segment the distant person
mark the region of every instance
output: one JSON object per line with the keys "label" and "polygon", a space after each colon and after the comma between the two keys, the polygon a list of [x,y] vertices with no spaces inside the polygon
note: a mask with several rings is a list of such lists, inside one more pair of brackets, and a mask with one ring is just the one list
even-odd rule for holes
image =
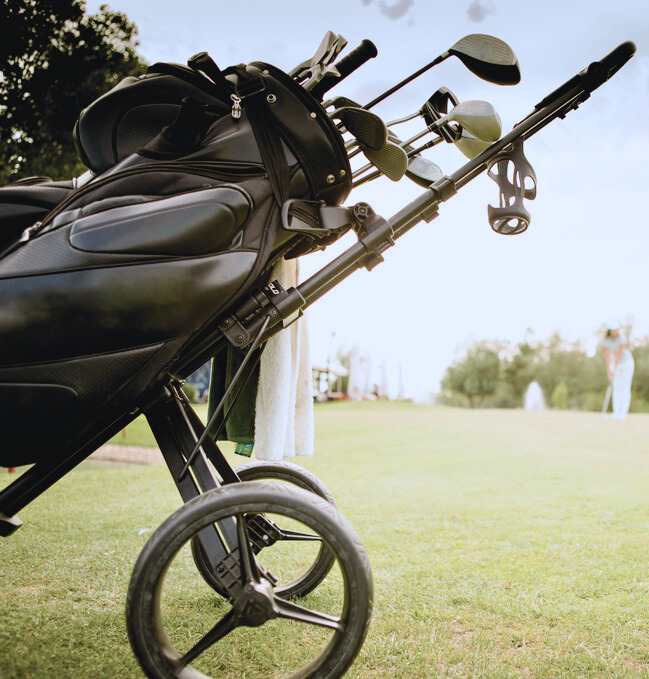
{"label": "distant person", "polygon": [[631,387],[634,370],[634,362],[632,354],[628,346],[628,341],[618,321],[608,321],[606,325],[606,335],[602,345],[606,361],[607,373],[612,386],[612,400],[613,408],[612,419],[625,419],[628,413],[631,399]]}

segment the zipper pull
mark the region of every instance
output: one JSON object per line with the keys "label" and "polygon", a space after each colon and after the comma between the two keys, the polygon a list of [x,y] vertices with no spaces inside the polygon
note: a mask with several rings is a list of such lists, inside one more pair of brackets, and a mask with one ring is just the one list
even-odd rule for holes
{"label": "zipper pull", "polygon": [[31,226],[25,229],[21,235],[18,242],[21,243],[26,242],[30,240],[31,236],[39,230],[42,225],[42,222],[38,221]]}
{"label": "zipper pull", "polygon": [[233,102],[232,110],[231,112],[232,118],[237,119],[241,118],[241,98],[237,95],[233,93],[230,96]]}

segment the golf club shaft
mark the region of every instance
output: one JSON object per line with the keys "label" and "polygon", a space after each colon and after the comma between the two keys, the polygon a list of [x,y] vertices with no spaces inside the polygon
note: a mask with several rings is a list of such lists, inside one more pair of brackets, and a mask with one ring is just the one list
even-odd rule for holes
{"label": "golf club shaft", "polygon": [[607,414],[609,404],[612,393],[612,383],[613,382],[609,381],[606,392],[601,414],[604,416]]}
{"label": "golf club shaft", "polygon": [[[443,141],[443,137],[437,137],[421,146],[408,151],[405,148],[409,143],[423,136],[430,131],[428,129],[405,142],[398,141],[398,145],[402,147],[410,158],[434,146]],[[362,175],[373,167],[375,167],[373,164],[369,163],[364,166],[352,174],[353,178],[359,178],[357,181],[353,182],[352,187],[355,188],[367,182],[375,179],[379,177],[383,174],[380,170],[376,169],[368,175],[364,177]],[[361,150],[359,149],[350,154],[350,158],[357,154]]]}
{"label": "golf club shaft", "polygon": [[409,76],[396,85],[390,88],[367,104],[362,108],[370,109],[424,73],[428,70],[440,63],[449,55],[448,53],[439,56],[434,60]]}

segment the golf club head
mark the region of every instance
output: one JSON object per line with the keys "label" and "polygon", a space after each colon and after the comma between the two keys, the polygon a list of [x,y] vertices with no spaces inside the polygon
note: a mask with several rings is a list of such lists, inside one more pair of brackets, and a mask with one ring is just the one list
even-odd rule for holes
{"label": "golf club head", "polygon": [[326,101],[322,104],[324,108],[328,108],[332,107],[336,109],[347,107],[358,108],[362,108],[362,106],[356,102],[346,97],[342,96],[338,96]]}
{"label": "golf club head", "polygon": [[393,181],[398,181],[404,176],[408,167],[408,156],[402,147],[390,141],[386,141],[382,148],[376,150],[360,145],[363,152],[369,161],[383,174]]}
{"label": "golf club head", "polygon": [[380,117],[373,113],[362,108],[344,107],[334,111],[329,117],[340,120],[344,126],[356,139],[363,149],[367,148],[378,151],[384,146],[388,138],[388,131],[386,125]]}
{"label": "golf club head", "polygon": [[455,126],[449,125],[439,128],[435,125],[438,120],[449,112],[449,110],[458,105],[459,101],[452,91],[445,87],[441,87],[426,101],[420,110],[420,114],[423,118],[428,128],[443,137],[444,140],[449,143],[454,143],[462,132]]}
{"label": "golf club head", "polygon": [[454,56],[458,57],[467,68],[473,73],[486,81],[501,85],[514,85],[520,82],[520,69],[516,55],[508,44],[498,38],[484,34],[469,34],[458,41],[441,57]]}
{"label": "golf club head", "polygon": [[405,174],[405,176],[423,188],[427,188],[433,183],[443,177],[443,172],[435,163],[419,155],[408,158],[408,165]]}
{"label": "golf club head", "polygon": [[500,137],[502,132],[502,124],[499,116],[492,105],[488,102],[479,100],[462,101],[448,113],[437,121],[435,125],[440,127],[453,120],[475,137],[481,140],[491,142],[497,141]]}
{"label": "golf club head", "polygon": [[475,137],[465,130],[463,130],[460,136],[454,143],[456,146],[467,158],[472,159],[474,158],[491,146],[492,142],[482,140]]}

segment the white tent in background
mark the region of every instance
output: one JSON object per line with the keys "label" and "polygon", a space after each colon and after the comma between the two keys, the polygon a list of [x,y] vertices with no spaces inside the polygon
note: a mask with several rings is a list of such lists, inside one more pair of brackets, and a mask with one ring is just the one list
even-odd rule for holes
{"label": "white tent in background", "polygon": [[354,347],[350,355],[349,374],[347,393],[348,397],[353,400],[359,400],[364,396],[365,378],[362,363],[362,361],[358,347]]}
{"label": "white tent in background", "polygon": [[386,363],[384,359],[381,366],[381,378],[378,393],[378,398],[387,398],[389,393],[387,373]]}
{"label": "white tent in background", "polygon": [[542,390],[538,382],[534,381],[528,385],[524,399],[524,407],[526,411],[545,410],[546,406]]}

